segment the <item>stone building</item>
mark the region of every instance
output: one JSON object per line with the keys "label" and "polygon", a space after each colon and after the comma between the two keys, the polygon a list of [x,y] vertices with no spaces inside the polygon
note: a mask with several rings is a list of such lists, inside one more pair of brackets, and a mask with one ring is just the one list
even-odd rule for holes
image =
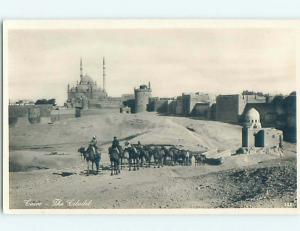
{"label": "stone building", "polygon": [[16,127],[34,124],[39,123],[43,124],[47,124],[51,122],[51,111],[53,110],[53,106],[49,104],[43,104],[39,105],[9,105],[9,125],[12,126]]}
{"label": "stone building", "polygon": [[242,115],[247,104],[250,103],[257,103],[255,104],[267,103],[268,97],[263,95],[258,95],[254,93],[250,94],[252,95],[246,94],[221,95],[217,96],[216,101],[216,120],[224,122],[233,123],[238,123],[242,120]]}
{"label": "stone building", "polygon": [[92,108],[119,108],[121,103],[121,98],[113,98],[108,96],[105,86],[106,86],[105,60],[103,57],[102,68],[103,71],[102,76],[103,88],[97,86],[97,82],[92,79],[89,75],[83,73],[83,67],[82,60],[80,60],[80,81],[76,85],[72,87],[68,84],[67,95],[67,101],[66,103],[67,107],[76,107],[75,105],[77,101],[81,100],[83,105],[83,109]]}
{"label": "stone building", "polygon": [[192,115],[195,116],[196,116],[203,119],[210,119],[211,117],[211,108],[212,104],[208,102],[200,102],[196,103],[192,112]]}
{"label": "stone building", "polygon": [[147,111],[147,110],[149,103],[149,98],[150,100],[152,89],[151,91],[150,81],[147,87],[147,85],[140,85],[140,87],[134,89],[135,99],[135,107],[134,112],[137,113],[143,112]]}
{"label": "stone building", "polygon": [[182,96],[179,96],[176,98],[175,105],[176,103],[175,108],[175,113],[173,114],[178,115],[182,115],[183,113],[183,103]]}
{"label": "stone building", "polygon": [[253,108],[252,108],[246,113],[242,131],[242,147],[245,148],[277,148],[282,147],[283,135],[282,131],[278,130],[274,128],[262,128],[260,120],[260,116],[257,110]]}
{"label": "stone building", "polygon": [[183,114],[186,115],[191,115],[195,112],[196,112],[195,108],[196,104],[205,103],[209,103],[211,104],[215,102],[215,97],[212,95],[204,93],[197,92],[195,93],[183,93],[182,96],[182,106]]}
{"label": "stone building", "polygon": [[149,102],[147,110],[149,111],[153,111],[164,114],[174,114],[173,105],[170,104],[173,104],[174,98],[167,98],[151,97],[149,100]]}
{"label": "stone building", "polygon": [[120,108],[120,113],[129,114],[131,113],[131,108],[127,106],[124,106]]}
{"label": "stone building", "polygon": [[263,127],[275,127],[275,128],[283,131],[283,136],[285,141],[296,142],[296,93],[294,92],[289,95],[285,97],[281,95],[278,95],[269,100],[265,103],[247,103],[244,109],[244,111],[241,117],[243,119],[245,115],[251,108],[255,108],[259,112],[260,116],[260,120]]}
{"label": "stone building", "polygon": [[293,92],[283,100],[283,105],[285,113],[285,121],[286,121],[285,125],[283,129],[285,137],[284,136],[285,140],[293,142],[297,142],[297,129],[296,122],[297,124],[296,110],[296,92]]}

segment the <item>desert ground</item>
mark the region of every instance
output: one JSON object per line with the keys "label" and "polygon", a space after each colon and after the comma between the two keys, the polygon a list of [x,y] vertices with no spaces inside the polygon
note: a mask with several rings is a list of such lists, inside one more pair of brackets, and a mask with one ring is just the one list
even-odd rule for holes
{"label": "desert ground", "polygon": [[[180,117],[162,116],[155,113],[123,114],[117,113],[103,114],[61,120],[51,124],[35,124],[27,126],[11,127],[9,131],[10,152],[9,157],[9,203],[11,209],[36,209],[47,208],[54,209],[71,208],[75,209],[88,208],[122,208],[235,208],[246,207],[265,208],[276,207],[280,208],[296,206],[296,144],[284,143],[283,155],[273,154],[229,155],[241,146],[241,126],[219,122]],[[159,168],[142,168],[138,171],[128,171],[127,167],[118,175],[110,177],[109,162],[107,151],[114,135],[123,141],[129,140],[133,143],[140,141],[144,144],[170,144],[181,145],[187,149],[195,151],[211,150],[224,151],[223,164],[216,166],[209,165],[191,166],[166,166]],[[81,158],[77,150],[81,146],[86,146],[94,134],[101,144],[102,169],[98,175],[86,175],[86,163]]]}

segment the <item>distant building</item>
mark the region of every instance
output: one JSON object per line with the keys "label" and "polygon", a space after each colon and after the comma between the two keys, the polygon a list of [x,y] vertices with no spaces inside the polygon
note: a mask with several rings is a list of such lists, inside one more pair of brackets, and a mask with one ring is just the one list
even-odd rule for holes
{"label": "distant building", "polygon": [[80,60],[80,80],[76,85],[72,87],[68,84],[67,93],[67,101],[66,103],[67,107],[74,107],[78,108],[78,103],[82,104],[82,109],[93,108],[119,108],[121,104],[121,98],[115,98],[109,97],[107,93],[105,88],[106,82],[105,63],[105,59],[103,58],[102,68],[103,70],[102,80],[103,82],[103,88],[97,86],[97,83],[87,74],[83,75],[83,67],[82,60]]}
{"label": "distant building", "polygon": [[215,102],[215,97],[212,95],[204,93],[198,92],[194,93],[183,93],[182,96],[182,102],[183,114],[186,115],[192,115],[192,114],[197,112],[197,110],[195,110],[195,106],[201,104],[201,103],[204,104],[208,103],[211,104]]}
{"label": "distant building", "polygon": [[130,113],[133,112],[134,112],[135,106],[135,95],[133,94],[123,94],[121,97],[122,104],[121,108],[125,107],[129,107],[130,109]]}
{"label": "distant building", "polygon": [[146,112],[148,107],[150,96],[151,98],[151,92],[152,92],[150,84],[150,81],[147,87],[147,85],[140,85],[140,87],[134,89],[135,99],[135,107],[134,111],[135,113]]}
{"label": "distant building", "polygon": [[163,114],[174,114],[174,109],[173,111],[174,103],[174,98],[167,98],[151,97],[149,100],[149,102],[147,110],[150,111],[154,111]]}
{"label": "distant building", "polygon": [[254,93],[246,93],[244,92],[243,94],[223,95],[221,95],[217,96],[216,103],[216,120],[224,122],[235,123],[239,123],[242,119],[242,115],[247,104],[249,103],[258,104],[267,103],[268,99],[268,97],[260,94],[258,95]]}
{"label": "distant building", "polygon": [[261,125],[260,120],[260,116],[257,110],[253,108],[252,108],[245,114],[245,119],[242,130],[242,147],[245,148],[253,148],[257,147],[262,148],[277,148],[282,147],[283,135],[282,131],[278,130],[274,128],[262,128]]}
{"label": "distant building", "polygon": [[296,92],[293,92],[283,100],[283,105],[285,113],[285,121],[286,121],[285,125],[283,129],[284,135],[285,140],[297,143],[297,128],[296,123],[297,125],[296,108]]}
{"label": "distant building", "polygon": [[210,119],[211,117],[211,105],[213,105],[209,102],[199,102],[197,103],[196,103],[191,114],[194,116],[197,116],[204,119]]}
{"label": "distant building", "polygon": [[30,100],[22,99],[24,100],[19,100],[13,103],[11,102],[9,102],[9,105],[20,105],[18,106],[24,105],[22,106],[29,105],[34,105],[34,101]]}
{"label": "distant building", "polygon": [[120,113],[125,113],[130,114],[131,112],[131,108],[127,106],[124,106],[120,108]]}

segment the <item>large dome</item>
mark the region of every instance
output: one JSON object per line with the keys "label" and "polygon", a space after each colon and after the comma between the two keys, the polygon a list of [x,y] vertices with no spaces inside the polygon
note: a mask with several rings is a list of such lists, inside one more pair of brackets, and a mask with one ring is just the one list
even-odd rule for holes
{"label": "large dome", "polygon": [[245,115],[245,125],[246,127],[255,128],[261,128],[260,119],[260,115],[258,111],[254,108],[251,108]]}
{"label": "large dome", "polygon": [[81,81],[83,82],[81,83],[87,83],[85,84],[89,83],[93,83],[94,82],[92,78],[86,74],[86,75],[83,76]]}

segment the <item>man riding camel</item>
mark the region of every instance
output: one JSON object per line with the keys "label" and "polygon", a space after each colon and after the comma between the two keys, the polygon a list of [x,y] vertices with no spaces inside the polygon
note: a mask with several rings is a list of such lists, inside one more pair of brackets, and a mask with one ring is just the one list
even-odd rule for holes
{"label": "man riding camel", "polygon": [[120,150],[120,146],[119,141],[115,135],[112,142],[112,149],[115,149],[116,148],[119,154]]}
{"label": "man riding camel", "polygon": [[90,141],[89,146],[90,148],[94,148],[96,153],[97,151],[98,153],[98,149],[96,136],[93,136],[92,140]]}
{"label": "man riding camel", "polygon": [[138,141],[137,146],[137,148],[140,152],[143,148],[143,146],[142,146],[140,141]]}

